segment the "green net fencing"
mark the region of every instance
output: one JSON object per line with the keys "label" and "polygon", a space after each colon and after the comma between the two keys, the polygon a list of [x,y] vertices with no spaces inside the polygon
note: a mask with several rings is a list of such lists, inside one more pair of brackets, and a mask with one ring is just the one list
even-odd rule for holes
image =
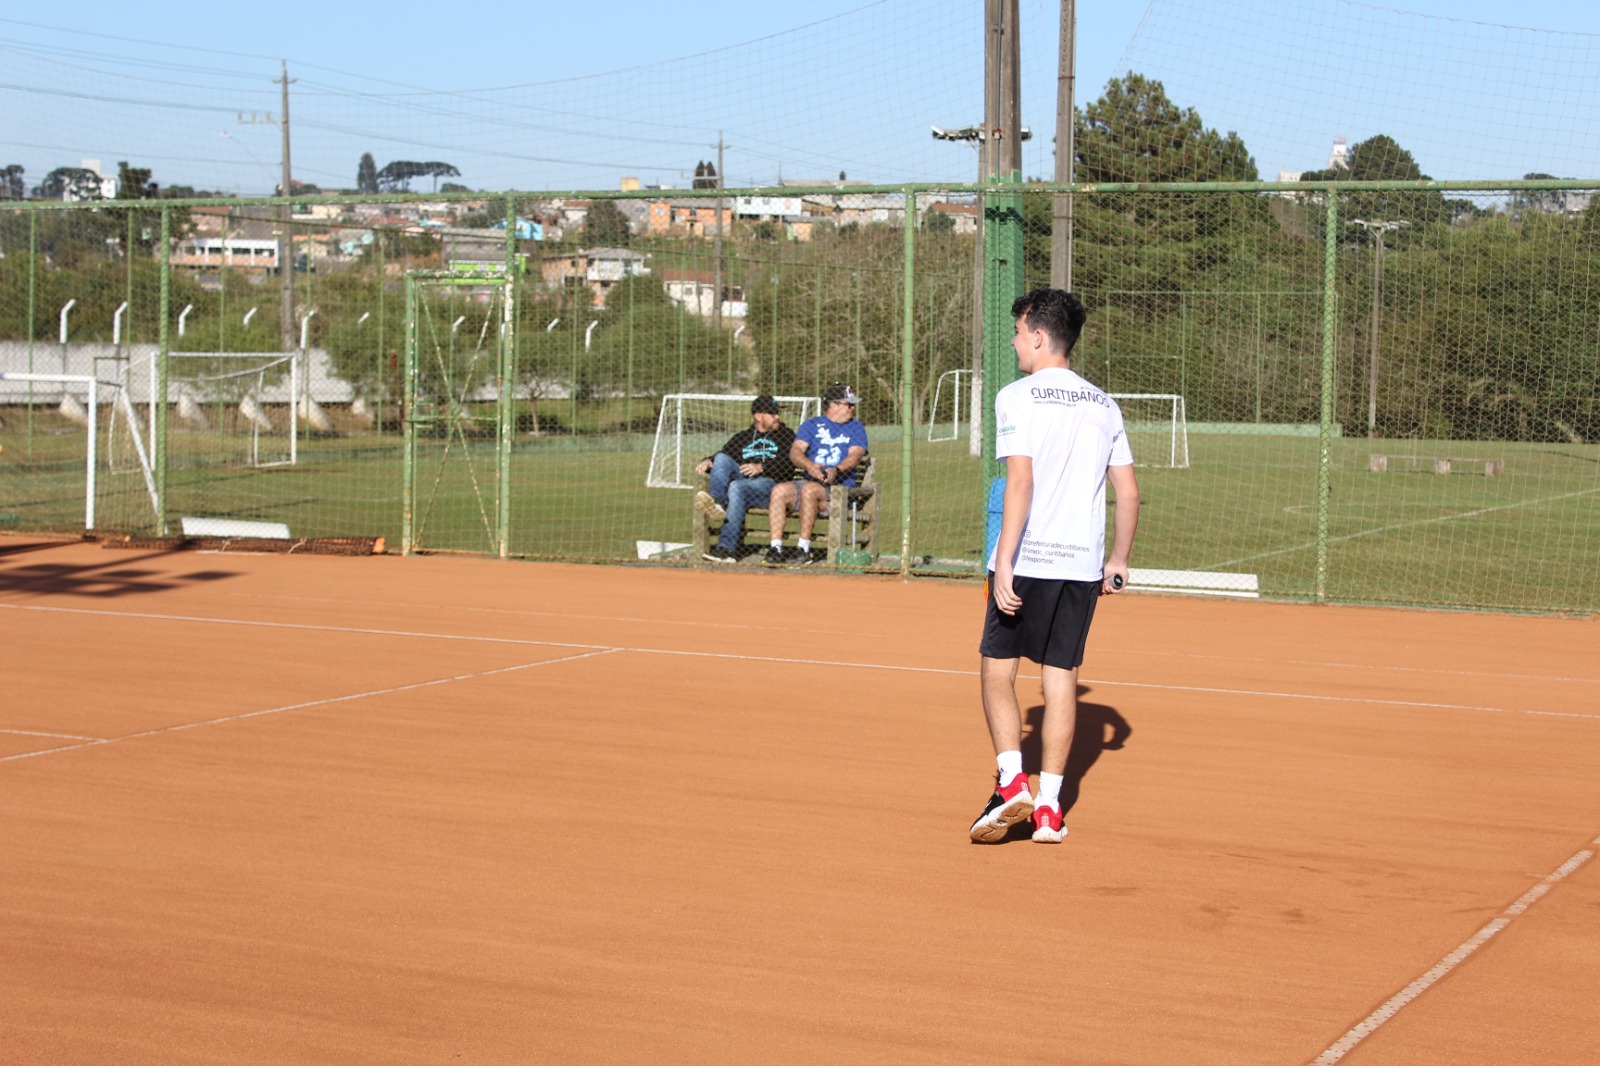
{"label": "green net fencing", "polygon": [[[1050,282],[1057,189],[1011,186],[1016,210],[985,215],[973,188],[819,186],[702,192],[333,197],[297,209],[286,241],[276,205],[254,201],[121,205],[6,205],[0,215],[0,523],[24,531],[174,533],[191,517],[283,524],[294,537],[382,536],[394,547],[546,559],[706,565],[696,466],[749,421],[751,396],[776,395],[791,428],[817,411],[820,392],[835,381],[856,390],[872,456],[872,503],[841,520],[828,566],[919,575],[977,576],[982,570],[991,462],[983,456],[983,359],[1009,355],[1008,336],[987,336],[975,310]],[[1181,583],[1184,575],[1227,575],[1221,590],[1309,600],[1589,612],[1600,603],[1600,206],[1574,181],[1463,188],[1406,183],[1080,187],[1073,199],[1072,284],[1090,311],[1073,367],[1117,398],[1128,424],[1144,503],[1134,565]],[[1019,254],[1018,291],[982,291],[980,255]],[[761,566],[767,521],[750,519],[741,566]]]}

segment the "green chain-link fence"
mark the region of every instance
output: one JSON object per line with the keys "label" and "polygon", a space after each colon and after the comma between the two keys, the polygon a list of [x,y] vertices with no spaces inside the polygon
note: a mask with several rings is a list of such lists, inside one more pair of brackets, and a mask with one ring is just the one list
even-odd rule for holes
{"label": "green chain-link fence", "polygon": [[[984,341],[976,279],[982,212],[973,189],[916,187],[909,233],[906,188],[816,188],[706,193],[327,198],[298,213],[286,240],[271,201],[5,205],[0,215],[0,522],[20,530],[84,530],[129,532],[174,531],[184,515],[286,523],[296,536],[382,535],[396,545],[538,558],[693,563],[691,489],[648,487],[651,454],[674,445],[696,460],[749,415],[747,399],[669,426],[660,417],[674,395],[808,396],[840,380],[862,393],[879,491],[874,570],[975,575],[981,564],[988,464],[974,456],[973,383]],[[1394,182],[1077,187],[1072,284],[1091,312],[1073,366],[1121,399],[1132,432],[1144,502],[1136,566],[1253,575],[1264,595],[1322,600],[1589,612],[1600,610],[1600,214],[1578,181],[1500,184]],[[1021,247],[1021,268],[988,269],[991,359],[1009,354],[998,328],[1015,289],[1048,283],[1052,189],[1011,185],[1008,210],[988,212],[988,258]],[[293,314],[283,315],[281,268],[293,276]],[[87,418],[97,432],[91,497]]]}

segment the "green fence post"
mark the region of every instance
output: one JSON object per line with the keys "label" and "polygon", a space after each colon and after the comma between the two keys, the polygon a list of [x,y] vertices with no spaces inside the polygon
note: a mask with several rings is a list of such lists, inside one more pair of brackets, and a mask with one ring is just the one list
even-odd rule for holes
{"label": "green fence post", "polygon": [[1334,415],[1334,363],[1336,352],[1337,304],[1336,271],[1337,229],[1337,193],[1331,188],[1326,191],[1327,210],[1325,219],[1322,366],[1319,430],[1319,454],[1316,549],[1315,600],[1322,603],[1326,600],[1329,536],[1329,508],[1331,497],[1331,438]]}
{"label": "green fence post", "polygon": [[1258,291],[1255,295],[1255,347],[1256,351],[1255,370],[1255,421],[1258,425],[1262,421],[1261,414],[1262,366],[1264,350],[1262,328],[1262,294]]}
{"label": "green fence post", "polygon": [[502,558],[509,557],[509,542],[511,487],[511,448],[515,425],[512,410],[514,394],[514,324],[516,244],[516,199],[508,195],[506,204],[505,278],[501,316],[499,372],[498,468],[497,519],[498,554]]}
{"label": "green fence post", "polygon": [[151,401],[154,406],[152,450],[154,454],[154,477],[156,488],[156,532],[162,535],[167,534],[167,482],[168,460],[167,435],[167,393],[170,345],[169,324],[170,320],[171,242],[171,207],[162,207],[161,212],[157,371]]}
{"label": "green fence post", "polygon": [[813,336],[814,340],[813,365],[813,395],[821,396],[822,332],[822,266],[819,261],[815,269],[815,289],[816,293]]}
{"label": "green fence post", "polygon": [[[997,188],[984,194],[984,366],[982,426],[982,454],[988,476],[982,479],[986,506],[988,478],[1003,474],[1004,469],[994,462],[995,430],[992,415],[996,393],[1017,377],[1015,360],[1010,341],[1014,331],[1010,311],[1011,304],[1022,292],[1024,282],[1023,267],[1023,232],[1020,196]],[[1012,184],[1004,178],[999,184]]]}
{"label": "green fence post", "polygon": [[375,228],[374,239],[377,262],[377,296],[378,300],[376,334],[376,370],[375,423],[378,437],[383,437],[384,410],[387,397],[386,312],[386,261],[384,233],[381,228]]}
{"label": "green fence post", "polygon": [[[34,361],[35,323],[37,279],[37,227],[38,211],[29,212],[30,230],[28,316],[28,372],[31,376],[35,372]],[[28,385],[27,424],[27,451],[31,457],[33,451],[34,411],[33,382],[30,377]]]}
{"label": "green fence post", "polygon": [[402,392],[400,412],[403,454],[402,479],[402,534],[401,551],[403,555],[411,555],[415,548],[415,407],[417,396],[416,307],[417,295],[415,279],[408,277],[406,281],[406,296],[403,332],[404,362],[402,368]]}
{"label": "green fence post", "polygon": [[904,192],[905,200],[903,284],[902,349],[900,392],[901,452],[901,530],[900,573],[903,579],[910,575],[913,481],[912,381],[914,364],[914,283],[916,204],[915,194],[908,189]]}

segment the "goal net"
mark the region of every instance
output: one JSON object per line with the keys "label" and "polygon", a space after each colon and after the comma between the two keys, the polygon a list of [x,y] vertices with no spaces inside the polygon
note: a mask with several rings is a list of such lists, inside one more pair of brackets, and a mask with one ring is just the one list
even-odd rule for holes
{"label": "goal net", "polygon": [[168,447],[190,461],[210,466],[263,467],[293,464],[296,460],[296,441],[305,402],[296,396],[300,386],[296,353],[173,353],[169,355],[168,386],[170,430]]}
{"label": "goal net", "polygon": [[1136,465],[1181,468],[1189,467],[1189,453],[1184,398],[1178,394],[1110,393],[1121,409]]}
{"label": "goal net", "polygon": [[[668,488],[693,488],[695,467],[699,460],[718,451],[731,435],[751,425],[750,406],[756,395],[728,395],[677,393],[664,396],[654,440],[646,483],[647,487]],[[820,399],[815,396],[776,396],[785,423],[794,428],[820,411]]]}

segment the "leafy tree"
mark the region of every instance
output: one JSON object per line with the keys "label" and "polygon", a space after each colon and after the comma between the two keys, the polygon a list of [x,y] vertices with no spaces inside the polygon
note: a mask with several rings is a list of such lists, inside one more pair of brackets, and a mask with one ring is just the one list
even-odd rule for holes
{"label": "leafy tree", "polygon": [[439,186],[438,191],[446,193],[469,193],[474,191],[470,187],[463,184],[452,182],[446,182]]}
{"label": "leafy tree", "polygon": [[[1247,252],[1240,242],[1273,229],[1265,198],[1251,194],[1208,195],[1115,193],[1077,199],[1078,252],[1075,282],[1084,289],[1128,289],[1173,292],[1192,287],[1197,276]],[[1239,135],[1208,129],[1194,108],[1182,108],[1168,98],[1161,82],[1133,72],[1110,80],[1102,96],[1089,104],[1077,119],[1076,174],[1078,180],[1098,183],[1232,181],[1256,181],[1257,168]],[[1025,204],[1025,238],[1032,247],[1031,261],[1048,263],[1049,201],[1030,196]]]}
{"label": "leafy tree", "polygon": [[[1430,223],[1448,222],[1454,213],[1446,203],[1442,192],[1433,190],[1411,191],[1344,192],[1339,198],[1342,218],[1407,222],[1413,232],[1401,231],[1391,234],[1390,244],[1399,248],[1421,237],[1420,228]],[[1420,168],[1411,153],[1387,135],[1380,134],[1354,145],[1350,150],[1349,167],[1306,172],[1301,175],[1301,181],[1410,181],[1431,180]],[[1352,232],[1346,240],[1358,240],[1360,235]]]}
{"label": "leafy tree", "polygon": [[379,186],[378,171],[373,156],[369,152],[362,154],[358,164],[356,187],[358,193],[376,193],[380,191]]}
{"label": "leafy tree", "polygon": [[718,188],[720,184],[715,165],[707,161],[701,161],[696,168],[691,188],[698,189],[707,189]]}
{"label": "leafy tree", "polygon": [[125,161],[118,161],[118,199],[150,199],[160,196],[159,185],[151,181],[152,169],[132,167]]}
{"label": "leafy tree", "polygon": [[387,192],[402,191],[410,191],[410,181],[418,177],[433,177],[436,192],[438,177],[459,177],[461,172],[453,165],[437,161],[422,162],[406,161],[393,161],[377,172],[379,191]]}
{"label": "leafy tree", "polygon": [[20,200],[26,197],[26,187],[23,179],[24,167],[19,164],[11,164],[0,171],[0,198]]}
{"label": "leafy tree", "polygon": [[1579,241],[1583,247],[1592,251],[1600,251],[1600,193],[1591,196],[1579,219]]}
{"label": "leafy tree", "polygon": [[584,228],[585,241],[592,246],[627,247],[631,239],[631,231],[628,218],[612,200],[592,200],[587,213]]}
{"label": "leafy tree", "polygon": [[101,198],[101,178],[95,171],[80,167],[60,167],[51,171],[34,191],[35,198],[53,200],[65,199],[88,200]]}
{"label": "leafy tree", "polygon": [[1078,121],[1075,144],[1078,181],[1105,182],[1257,181],[1258,171],[1242,140],[1232,131],[1225,136],[1206,128],[1194,108],[1180,108],[1167,97],[1162,82],[1131,72],[1124,77],[1111,79],[1101,97],[1087,106]]}

